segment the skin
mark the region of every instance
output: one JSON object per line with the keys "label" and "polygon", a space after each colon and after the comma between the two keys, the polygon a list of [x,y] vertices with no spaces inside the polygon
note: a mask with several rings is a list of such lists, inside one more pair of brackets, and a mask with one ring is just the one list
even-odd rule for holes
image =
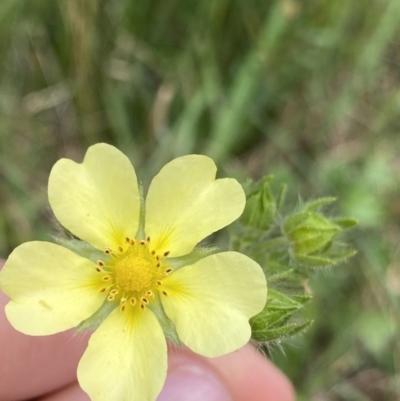
{"label": "skin", "polygon": [[[44,337],[31,337],[18,332],[11,327],[4,314],[4,307],[9,299],[0,292],[0,401],[34,400],[39,401],[90,401],[89,397],[80,389],[76,381],[76,371],[77,365],[87,345],[88,335],[76,335],[71,331]],[[182,394],[183,389],[178,387],[187,386],[191,383],[199,383],[199,388],[208,388],[206,384],[201,384],[205,377],[216,388],[210,397],[203,396],[204,401],[224,400],[241,401],[294,401],[294,391],[287,378],[271,363],[249,345],[233,353],[214,359],[205,358],[195,354],[186,348],[182,349],[170,348],[169,353],[169,368],[166,388],[160,396],[159,401],[178,400],[186,399]],[[190,377],[186,381],[179,377]],[[192,399],[189,392],[187,399]],[[0,269],[4,262],[0,261]]]}

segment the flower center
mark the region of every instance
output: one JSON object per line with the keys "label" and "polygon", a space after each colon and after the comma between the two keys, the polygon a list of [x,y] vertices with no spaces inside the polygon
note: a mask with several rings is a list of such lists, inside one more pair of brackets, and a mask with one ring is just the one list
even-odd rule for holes
{"label": "flower center", "polygon": [[157,293],[163,296],[168,296],[168,292],[164,289],[162,280],[173,271],[165,259],[169,255],[168,251],[158,255],[156,251],[150,249],[150,236],[145,240],[138,241],[127,236],[126,243],[120,246],[115,251],[108,247],[104,253],[110,257],[107,261],[97,260],[96,271],[100,274],[103,285],[100,290],[101,293],[108,293],[107,300],[110,302],[118,301],[120,305],[120,309],[123,313],[127,306],[138,307],[142,310],[153,300]]}
{"label": "flower center", "polygon": [[155,265],[143,255],[128,254],[125,258],[118,260],[115,265],[115,271],[116,275],[115,282],[118,287],[127,292],[141,292],[152,286],[156,277],[157,273]]}

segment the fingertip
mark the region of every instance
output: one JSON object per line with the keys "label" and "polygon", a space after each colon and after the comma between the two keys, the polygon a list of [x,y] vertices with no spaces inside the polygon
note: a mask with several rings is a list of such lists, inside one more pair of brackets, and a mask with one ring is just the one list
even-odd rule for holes
{"label": "fingertip", "polygon": [[[224,387],[227,393],[231,393],[231,398],[236,401],[295,401],[295,393],[292,385],[286,376],[276,367],[251,345],[246,346],[235,352],[216,358],[205,358],[193,353],[186,348],[182,349],[172,350],[169,357],[169,375],[173,372],[177,365],[199,366],[203,365],[219,384],[221,386],[218,391]],[[220,400],[228,399],[226,394],[223,399],[221,391]]]}
{"label": "fingertip", "polygon": [[91,401],[89,396],[81,389],[77,383],[71,385],[51,394],[49,394],[41,398],[37,399],[37,401]]}
{"label": "fingertip", "polygon": [[239,350],[230,354],[217,358],[208,360],[219,371],[231,387],[238,401],[252,400],[253,401],[295,401],[295,395],[293,386],[284,374],[268,360],[264,357],[251,345],[247,345]]}

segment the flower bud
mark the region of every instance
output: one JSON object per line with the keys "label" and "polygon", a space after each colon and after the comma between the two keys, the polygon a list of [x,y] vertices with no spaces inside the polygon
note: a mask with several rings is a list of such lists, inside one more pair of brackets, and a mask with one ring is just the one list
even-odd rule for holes
{"label": "flower bud", "polygon": [[271,192],[269,183],[272,179],[272,176],[266,176],[261,182],[256,185],[255,189],[251,193],[247,195],[247,200],[245,209],[241,217],[241,221],[244,226],[259,229],[267,232],[275,222],[277,210],[277,203]]}
{"label": "flower bud", "polygon": [[294,256],[301,256],[322,253],[328,251],[336,234],[341,231],[341,227],[328,219],[321,214],[309,211],[301,211],[290,216],[286,219],[283,225],[283,231],[290,243]]}

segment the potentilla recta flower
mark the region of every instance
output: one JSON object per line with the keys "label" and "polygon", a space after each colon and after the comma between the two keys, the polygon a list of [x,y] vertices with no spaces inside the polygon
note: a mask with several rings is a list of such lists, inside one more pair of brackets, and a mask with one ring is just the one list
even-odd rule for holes
{"label": "potentilla recta flower", "polygon": [[79,164],[67,159],[59,160],[52,169],[49,180],[49,202],[59,222],[85,245],[84,252],[75,252],[60,245],[46,242],[28,242],[16,248],[0,273],[0,289],[11,298],[6,307],[6,315],[15,329],[30,335],[49,335],[94,321],[98,325],[78,366],[78,382],[94,401],[153,401],[161,391],[167,372],[167,351],[166,336],[184,344],[199,354],[213,358],[234,351],[249,341],[251,334],[249,319],[264,308],[267,292],[265,276],[259,264],[237,252],[214,253],[202,258],[191,258],[198,242],[237,219],[243,211],[246,199],[243,190],[235,179],[215,179],[216,167],[210,158],[198,155],[180,157],[167,164],[152,181],[146,199],[142,202],[135,172],[128,158],[115,148],[105,144],[98,144],[89,148],[83,162]]}

